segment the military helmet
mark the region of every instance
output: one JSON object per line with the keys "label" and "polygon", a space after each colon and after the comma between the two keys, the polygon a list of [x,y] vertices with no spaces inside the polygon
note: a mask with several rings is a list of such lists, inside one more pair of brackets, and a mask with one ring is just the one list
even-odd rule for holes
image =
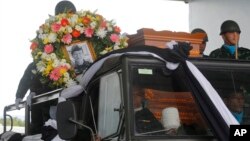
{"label": "military helmet", "polygon": [[241,31],[239,26],[235,21],[231,20],[226,20],[228,21],[224,21],[221,26],[221,30],[220,35],[225,34],[227,32],[238,32],[240,35]]}
{"label": "military helmet", "polygon": [[75,13],[76,11],[76,9],[73,3],[69,1],[65,0],[61,1],[56,5],[55,10],[55,15],[62,14],[60,13],[70,12]]}

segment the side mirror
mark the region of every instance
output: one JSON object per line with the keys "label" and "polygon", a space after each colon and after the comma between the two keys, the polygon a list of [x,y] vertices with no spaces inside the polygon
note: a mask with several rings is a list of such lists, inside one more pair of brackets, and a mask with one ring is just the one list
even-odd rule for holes
{"label": "side mirror", "polygon": [[64,101],[66,102],[62,102],[57,105],[57,112],[56,116],[57,120],[58,133],[60,138],[66,140],[72,139],[72,138],[76,136],[77,130],[77,125],[69,120],[76,120],[76,110],[75,106],[72,102],[68,101]]}

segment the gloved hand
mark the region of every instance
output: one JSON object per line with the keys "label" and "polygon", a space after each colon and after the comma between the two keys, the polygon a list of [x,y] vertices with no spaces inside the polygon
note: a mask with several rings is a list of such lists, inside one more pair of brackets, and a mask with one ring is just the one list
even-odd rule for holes
{"label": "gloved hand", "polygon": [[22,100],[21,98],[16,98],[15,102],[15,106],[17,110],[21,110],[20,109],[19,105]]}
{"label": "gloved hand", "polygon": [[26,101],[28,106],[31,106],[32,100],[32,98],[37,94],[34,92],[30,92],[30,93],[27,97]]}
{"label": "gloved hand", "polygon": [[193,47],[192,47],[190,43],[184,42],[178,42],[178,44],[177,45],[173,45],[173,50],[175,51],[180,55],[185,58],[187,58],[189,55],[189,51],[192,50]]}

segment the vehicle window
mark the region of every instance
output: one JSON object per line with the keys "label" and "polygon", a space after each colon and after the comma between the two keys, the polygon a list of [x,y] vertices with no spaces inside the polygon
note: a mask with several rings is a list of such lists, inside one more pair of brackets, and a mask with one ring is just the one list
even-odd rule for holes
{"label": "vehicle window", "polygon": [[175,135],[176,137],[181,136],[212,136],[212,134],[209,127],[201,113],[197,104],[196,103],[192,93],[189,89],[187,83],[185,83],[183,75],[179,72],[169,72],[162,68],[149,68],[151,67],[147,68],[146,67],[147,73],[144,72],[145,68],[134,68],[132,76],[133,87],[132,88],[133,99],[134,117],[134,128],[135,136],[153,136],[157,135],[162,136],[171,136]]}
{"label": "vehicle window", "polygon": [[107,76],[102,77],[100,83],[99,98],[98,125],[98,136],[99,134],[101,138],[104,138],[111,135],[116,133],[117,132],[120,120],[120,115],[119,110],[121,106],[121,95],[120,88],[119,77],[117,73],[115,71],[114,73],[106,75]]}
{"label": "vehicle window", "polygon": [[223,100],[225,104],[240,124],[250,124],[250,109],[249,111],[250,105],[250,72],[246,70],[219,70],[221,71],[209,69],[205,69],[200,71],[202,71],[202,72],[216,90]]}

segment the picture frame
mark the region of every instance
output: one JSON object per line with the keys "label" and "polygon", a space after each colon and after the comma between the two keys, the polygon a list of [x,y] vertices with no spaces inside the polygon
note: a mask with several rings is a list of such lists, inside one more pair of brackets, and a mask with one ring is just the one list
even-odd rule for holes
{"label": "picture frame", "polygon": [[78,41],[68,45],[64,46],[63,48],[63,52],[66,58],[67,62],[68,62],[71,64],[73,71],[74,69],[76,74],[82,73],[91,63],[93,63],[96,59],[96,55],[93,47],[92,44],[87,41]]}

